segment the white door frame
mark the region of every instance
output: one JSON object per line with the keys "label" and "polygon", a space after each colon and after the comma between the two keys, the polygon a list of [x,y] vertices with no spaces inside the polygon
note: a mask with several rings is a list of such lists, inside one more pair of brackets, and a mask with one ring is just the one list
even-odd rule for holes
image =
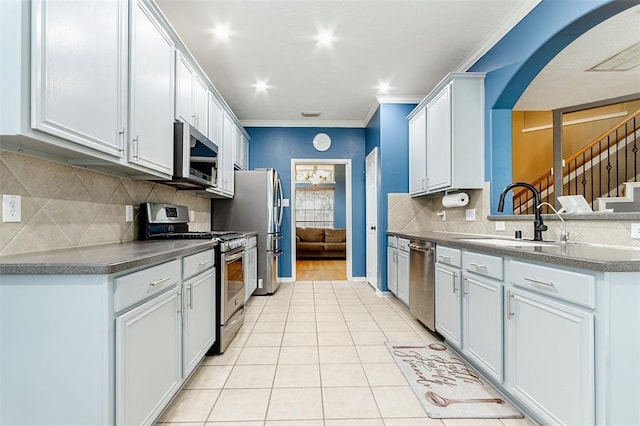
{"label": "white door frame", "polygon": [[347,280],[353,280],[352,271],[352,190],[351,159],[301,159],[291,158],[291,200],[290,204],[291,228],[291,254],[292,276],[292,281],[296,282],[296,216],[295,204],[296,198],[295,166],[299,164],[324,164],[345,165],[345,183],[346,213],[346,256]]}
{"label": "white door frame", "polygon": [[[378,214],[378,192],[379,170],[379,163],[378,148],[376,147],[366,156],[365,163],[365,212],[365,223],[366,229],[365,238],[365,250],[366,254],[365,265],[365,280],[373,287],[377,290],[379,283],[379,278],[378,273],[380,269],[378,254],[379,248],[378,231],[378,225],[379,221]],[[370,178],[368,169],[369,161],[373,156],[375,168],[373,177],[375,180],[375,190],[374,194],[375,200],[369,200],[369,189],[368,187]],[[375,214],[375,223],[370,223],[369,218],[371,214]],[[370,227],[375,226],[374,236],[370,236]],[[370,271],[370,262],[375,262],[375,266],[374,271]],[[375,250],[369,250],[370,242],[375,246]],[[371,203],[375,205],[373,207],[369,205]]]}

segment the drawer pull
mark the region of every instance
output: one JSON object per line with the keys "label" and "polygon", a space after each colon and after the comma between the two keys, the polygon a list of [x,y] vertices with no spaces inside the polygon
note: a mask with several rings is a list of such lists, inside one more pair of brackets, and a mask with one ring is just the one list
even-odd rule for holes
{"label": "drawer pull", "polygon": [[488,268],[486,267],[488,266],[475,263],[471,262],[473,263],[470,263],[470,266],[472,266],[478,270],[484,269],[485,270]]}
{"label": "drawer pull", "polygon": [[171,279],[171,276],[170,276],[158,280],[154,282],[149,283],[149,286],[154,287],[167,281]]}
{"label": "drawer pull", "polygon": [[213,261],[209,260],[206,260],[204,261],[199,263],[198,266],[201,267],[202,267]]}
{"label": "drawer pull", "polygon": [[546,285],[544,286],[554,287],[554,284],[550,282],[543,281],[532,278],[524,277],[524,280],[531,282],[535,284]]}
{"label": "drawer pull", "polygon": [[450,261],[451,259],[451,257],[450,256],[442,255],[438,255],[438,259],[441,259],[443,261]]}

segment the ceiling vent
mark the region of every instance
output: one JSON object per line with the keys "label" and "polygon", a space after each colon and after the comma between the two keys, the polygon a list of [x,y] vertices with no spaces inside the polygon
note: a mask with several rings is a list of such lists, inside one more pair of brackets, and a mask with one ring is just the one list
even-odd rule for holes
{"label": "ceiling vent", "polygon": [[640,42],[637,42],[595,66],[586,71],[627,71],[639,66],[640,66]]}
{"label": "ceiling vent", "polygon": [[319,117],[321,114],[321,112],[301,112],[301,116],[305,118],[312,118]]}

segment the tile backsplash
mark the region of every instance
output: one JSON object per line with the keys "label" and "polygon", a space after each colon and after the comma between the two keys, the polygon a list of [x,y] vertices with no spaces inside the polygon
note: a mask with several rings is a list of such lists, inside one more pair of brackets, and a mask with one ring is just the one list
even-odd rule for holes
{"label": "tile backsplash", "polygon": [[[211,204],[208,198],[199,197],[163,184],[108,175],[83,168],[40,159],[0,149],[0,194],[21,195],[22,210],[20,223],[0,223],[0,254],[4,255],[134,240],[137,228],[138,208],[142,202],[164,202],[185,205],[195,212],[195,221],[190,222],[190,230],[203,231],[210,229]],[[134,222],[125,222],[125,205],[134,205]]]}
{"label": "tile backsplash", "polygon": [[[495,231],[496,221],[486,219],[490,212],[489,183],[485,183],[484,189],[463,191],[470,196],[469,205],[459,208],[442,208],[442,196],[422,197],[411,197],[407,194],[388,194],[388,231],[430,231],[453,232],[513,237],[516,230],[521,230],[524,238],[533,238],[533,220],[505,220],[506,231]],[[570,240],[575,242],[640,248],[640,240],[632,239],[630,231],[631,223],[639,220],[577,220],[565,219],[566,229],[570,234]],[[559,240],[563,224],[557,219],[545,216],[545,223],[549,228],[544,234],[544,238],[550,240]],[[465,214],[467,209],[476,209],[476,221],[467,221]],[[442,220],[441,212],[445,212],[447,220]]]}

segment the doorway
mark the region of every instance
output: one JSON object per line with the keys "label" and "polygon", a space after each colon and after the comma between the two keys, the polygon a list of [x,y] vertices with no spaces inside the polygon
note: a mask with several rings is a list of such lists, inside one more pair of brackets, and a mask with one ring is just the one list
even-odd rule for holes
{"label": "doorway", "polygon": [[292,256],[291,260],[293,280],[315,281],[352,280],[352,258],[351,254],[352,240],[352,180],[350,159],[291,159],[291,214]]}
{"label": "doorway", "polygon": [[378,148],[376,147],[366,157],[366,220],[366,277],[367,281],[373,288],[377,289],[378,283],[378,235],[377,228],[378,216],[377,208],[378,204],[377,200],[378,190]]}

